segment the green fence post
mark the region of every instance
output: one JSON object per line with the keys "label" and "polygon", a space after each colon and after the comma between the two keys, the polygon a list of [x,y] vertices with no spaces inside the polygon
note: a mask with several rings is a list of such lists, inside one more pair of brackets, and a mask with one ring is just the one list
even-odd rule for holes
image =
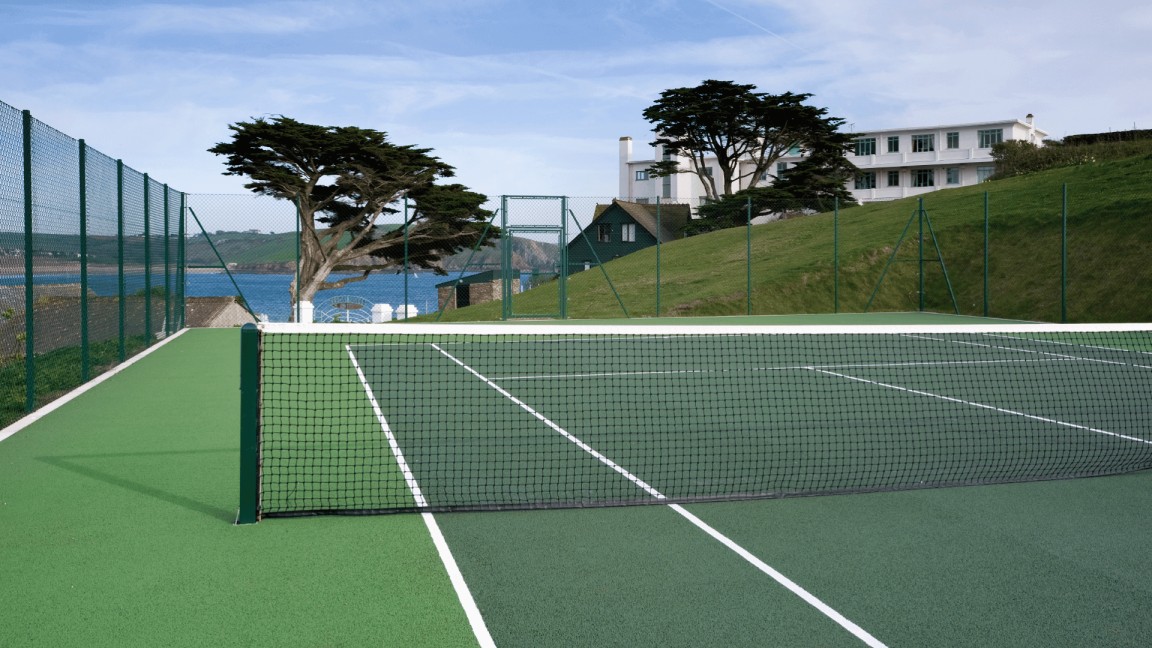
{"label": "green fence post", "polygon": [[655,283],[655,317],[660,317],[661,307],[661,252],[662,240],[661,209],[661,199],[657,195],[656,200],[656,268]]}
{"label": "green fence post", "polygon": [[[567,224],[570,211],[568,207],[568,196],[561,196],[561,217],[559,243],[560,269],[558,277],[560,320],[567,320],[567,305],[568,301],[567,288],[567,278],[570,271],[567,244]],[[620,302],[627,318],[627,312],[617,293],[617,298]],[[612,291],[616,293],[614,285],[609,281]]]}
{"label": "green fence post", "polygon": [[987,191],[984,194],[983,208],[984,206],[984,235],[983,278],[983,317],[989,317],[989,275],[990,271],[989,264],[989,195]]}
{"label": "green fence post", "polygon": [[151,345],[152,334],[151,317],[151,287],[150,220],[151,216],[150,205],[150,181],[149,176],[146,172],[143,177],[144,253],[144,277],[145,293],[144,298],[145,310],[144,319],[145,339],[144,343],[146,347]]}
{"label": "green fence post", "polygon": [[258,521],[260,460],[259,455],[259,348],[260,340],[258,328],[249,322],[241,327],[241,365],[240,370],[241,412],[240,483],[240,503],[236,524],[250,524]]}
{"label": "green fence post", "polygon": [[295,197],[295,222],[294,226],[295,230],[295,258],[296,262],[294,284],[294,293],[293,297],[294,307],[293,321],[299,324],[301,311],[300,306],[301,257],[302,219],[301,213],[300,200],[299,196]]}
{"label": "green fence post", "polygon": [[34,309],[33,218],[32,145],[32,120],[30,111],[24,110],[22,114],[24,220],[24,248],[25,346],[25,410],[31,412],[35,406]]}
{"label": "green fence post", "polygon": [[1067,233],[1068,203],[1067,183],[1062,185],[1062,203],[1061,246],[1061,323],[1065,323],[1068,321],[1067,314],[1067,288],[1068,256]]}
{"label": "green fence post", "polygon": [[[500,250],[501,254],[502,300],[502,319],[506,321],[511,318],[511,266],[512,258],[511,251],[512,241],[509,235],[509,227],[507,210],[508,204],[508,196],[501,195],[501,246]],[[561,268],[561,272],[568,269]]]}
{"label": "green fence post", "polygon": [[81,382],[87,382],[90,377],[90,354],[88,320],[88,285],[87,220],[88,214],[86,196],[87,187],[86,182],[86,144],[82,138],[79,142],[79,206],[80,248],[80,320],[81,342]]}
{"label": "green fence post", "polygon": [[403,302],[401,305],[404,309],[405,318],[408,316],[407,306],[409,302],[409,272],[410,268],[409,263],[409,198],[405,196],[404,201],[403,244]]}
{"label": "green fence post", "polygon": [[752,217],[752,210],[751,197],[746,198],[746,299],[746,309],[747,315],[752,315],[752,256],[751,247]]}
{"label": "green fence post", "polygon": [[171,280],[170,271],[171,267],[170,250],[171,237],[170,222],[169,186],[164,183],[164,232],[163,236],[164,248],[164,330],[165,338],[172,333],[172,313]]}
{"label": "green fence post", "polygon": [[124,262],[125,247],[124,242],[124,191],[123,164],[122,160],[116,160],[117,172],[117,223],[118,277],[118,350],[119,360],[122,362],[126,360],[126,288]]}
{"label": "green fence post", "polygon": [[187,195],[180,191],[180,199],[179,216],[177,221],[178,239],[176,268],[177,272],[176,282],[179,294],[174,307],[178,310],[178,324],[177,329],[183,329],[186,323],[186,264],[186,227]]}
{"label": "green fence post", "polygon": [[834,313],[839,313],[839,266],[838,243],[838,229],[839,207],[838,197],[834,197],[833,234],[834,291]]}
{"label": "green fence post", "polygon": [[923,242],[923,233],[924,215],[923,198],[918,199],[918,215],[917,213],[919,231],[918,238],[919,296],[918,308],[919,312],[925,311],[925,276],[924,265]]}

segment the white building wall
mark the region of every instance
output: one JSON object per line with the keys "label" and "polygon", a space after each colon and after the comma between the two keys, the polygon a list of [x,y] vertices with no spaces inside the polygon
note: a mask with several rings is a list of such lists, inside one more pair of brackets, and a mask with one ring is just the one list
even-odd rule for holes
{"label": "white building wall", "polygon": [[[994,167],[990,147],[980,147],[980,131],[1001,129],[1003,141],[1019,140],[1041,145],[1047,133],[1035,127],[1031,114],[1024,121],[1016,120],[869,131],[858,134],[858,138],[875,138],[875,153],[866,155],[849,154],[847,158],[858,167],[861,174],[874,174],[875,186],[857,188],[855,181],[848,187],[859,202],[867,202],[896,199],[948,188],[978,184]],[[706,194],[702,182],[692,173],[677,174],[671,178],[644,178],[644,172],[663,155],[659,147],[646,146],[640,151],[634,150],[631,137],[620,139],[620,199],[638,202],[678,202],[698,205]],[[913,138],[931,134],[933,145],[930,151],[914,151]],[[923,178],[930,170],[933,180],[931,186],[916,186],[918,177]],[[803,156],[787,156],[778,161],[793,167]],[[769,177],[758,182],[758,186],[768,185],[775,179],[775,165],[769,172]],[[895,138],[898,151],[888,151],[888,138]],[[896,172],[898,185],[889,185],[889,171]],[[948,169],[952,169],[959,182],[948,183]],[[956,133],[955,146],[949,147],[949,133]],[[690,168],[687,159],[682,159],[680,168]],[[740,188],[748,187],[747,179]]]}

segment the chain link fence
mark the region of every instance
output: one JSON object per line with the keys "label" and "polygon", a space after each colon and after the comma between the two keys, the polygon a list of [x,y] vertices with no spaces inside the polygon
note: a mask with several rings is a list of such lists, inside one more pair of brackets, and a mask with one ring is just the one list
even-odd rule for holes
{"label": "chain link fence", "polygon": [[[372,309],[396,319],[416,315],[441,321],[547,318],[589,319],[715,315],[928,311],[1017,320],[1060,321],[1144,321],[1152,318],[1152,298],[1143,287],[1152,277],[1152,266],[1144,262],[1152,234],[1141,186],[1110,189],[1092,184],[1020,188],[1009,181],[989,184],[989,190],[956,190],[928,194],[918,200],[875,203],[819,213],[790,201],[746,207],[723,223],[729,226],[700,236],[697,205],[662,201],[633,202],[604,197],[499,196],[487,203],[495,236],[484,246],[462,250],[433,267],[424,264],[409,206],[401,204],[379,224],[380,236],[392,236],[407,255],[363,260],[374,269],[363,282],[353,267],[332,276],[350,281],[340,288],[317,294],[314,321],[373,321]],[[206,229],[189,237],[189,294],[237,294],[256,316],[276,321],[294,321],[292,286],[296,264],[295,212],[290,202],[248,195],[190,196],[189,204]]]}
{"label": "chain link fence", "polygon": [[6,424],[94,377],[184,327],[183,194],[36,120],[29,113],[0,102],[0,425]]}

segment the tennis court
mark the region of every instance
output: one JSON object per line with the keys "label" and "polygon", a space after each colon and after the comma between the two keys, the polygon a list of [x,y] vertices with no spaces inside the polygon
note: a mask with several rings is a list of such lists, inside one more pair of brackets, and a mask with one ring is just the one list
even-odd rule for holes
{"label": "tennis court", "polygon": [[[296,404],[282,418],[315,417],[328,440],[267,438],[263,506],[287,513],[308,511],[443,508],[567,507],[556,509],[270,519],[236,527],[240,332],[192,330],[0,443],[0,575],[7,618],[0,645],[497,645],[972,646],[1137,646],[1152,636],[1152,560],[1142,548],[1152,526],[1146,510],[1152,475],[1146,470],[1099,478],[924,489],[919,482],[976,483],[1130,471],[1148,465],[1150,352],[1147,333],[1088,338],[897,336],[899,345],[835,346],[810,338],[787,351],[737,336],[702,352],[693,334],[648,338],[556,334],[524,343],[509,336],[412,341],[327,345],[304,364],[312,379],[292,381]],[[862,494],[688,504],[695,498],[844,491]],[[927,418],[940,438],[914,439],[880,431],[909,428]],[[593,504],[649,502],[665,497],[686,504],[582,508]],[[312,391],[341,406],[317,411]],[[846,420],[871,433],[845,435]],[[804,401],[816,388],[825,405]],[[1070,397],[1073,384],[1093,397]]]}

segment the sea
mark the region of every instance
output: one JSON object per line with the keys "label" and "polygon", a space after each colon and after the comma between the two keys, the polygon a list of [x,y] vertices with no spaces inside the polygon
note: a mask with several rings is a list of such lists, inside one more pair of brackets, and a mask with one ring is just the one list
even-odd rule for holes
{"label": "sea", "polygon": [[[352,283],[341,289],[318,292],[314,302],[318,322],[325,313],[353,321],[369,321],[372,304],[388,304],[394,309],[405,304],[414,306],[418,314],[434,312],[438,305],[436,285],[458,278],[457,272],[447,276],[430,273],[408,273],[406,282],[404,274],[386,274],[374,273],[364,280]],[[186,274],[185,294],[189,297],[242,296],[254,312],[273,322],[290,321],[291,311],[290,286],[294,276],[290,274],[262,274],[234,273],[230,276],[222,272],[190,272]],[[93,274],[89,275],[88,288],[98,296],[117,296],[119,289],[119,280],[116,274]],[[80,274],[62,273],[37,275],[34,281],[36,285],[59,284],[80,284]],[[126,278],[127,292],[132,293],[144,289],[144,275],[133,275]],[[0,286],[23,286],[24,275],[0,275]],[[164,275],[154,275],[152,286],[164,286]],[[349,275],[332,275],[331,279],[341,278]],[[349,308],[350,303],[362,308]]]}

